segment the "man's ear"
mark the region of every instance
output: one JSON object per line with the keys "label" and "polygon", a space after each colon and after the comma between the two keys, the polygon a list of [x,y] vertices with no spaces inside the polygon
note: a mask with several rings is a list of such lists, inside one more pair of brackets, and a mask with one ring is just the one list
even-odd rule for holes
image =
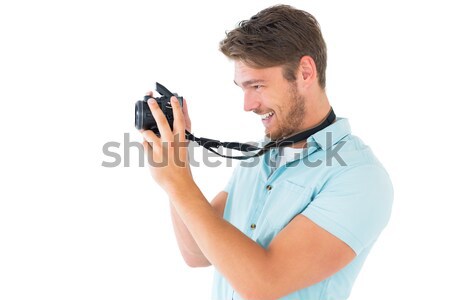
{"label": "man's ear", "polygon": [[316,81],[317,81],[317,72],[316,65],[312,57],[308,56],[303,56],[300,60],[300,61],[297,73],[297,77],[303,87],[308,87]]}

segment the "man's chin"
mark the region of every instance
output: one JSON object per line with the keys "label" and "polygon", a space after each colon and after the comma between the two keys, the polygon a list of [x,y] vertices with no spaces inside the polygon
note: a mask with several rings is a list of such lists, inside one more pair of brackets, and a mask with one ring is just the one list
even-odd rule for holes
{"label": "man's chin", "polygon": [[282,136],[281,134],[277,133],[267,132],[266,130],[265,134],[266,138],[267,138],[272,141],[279,140]]}
{"label": "man's chin", "polygon": [[293,135],[297,132],[293,130],[288,130],[272,132],[266,130],[265,135],[269,140],[274,141],[283,139]]}

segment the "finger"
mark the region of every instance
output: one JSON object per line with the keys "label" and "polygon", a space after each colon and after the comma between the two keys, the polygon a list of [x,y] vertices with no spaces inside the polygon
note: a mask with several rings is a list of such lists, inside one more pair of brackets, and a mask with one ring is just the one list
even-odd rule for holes
{"label": "finger", "polygon": [[186,99],[184,97],[183,100],[183,105],[182,109],[183,113],[185,116],[185,117],[189,116],[188,112],[188,108]]}
{"label": "finger", "polygon": [[191,122],[190,117],[188,112],[188,108],[186,99],[183,98],[183,104],[182,109],[185,120],[185,127],[190,133],[191,131]]}
{"label": "finger", "polygon": [[150,161],[150,160],[153,156],[153,149],[150,143],[145,140],[144,140],[142,144],[143,144],[144,150],[145,155],[146,155],[148,161]]}
{"label": "finger", "polygon": [[180,137],[180,141],[184,141],[185,131],[185,121],[183,113],[180,105],[177,98],[175,97],[171,97],[171,103],[173,111],[174,118],[173,131],[174,134],[178,134]]}
{"label": "finger", "polygon": [[149,130],[145,130],[142,134],[144,138],[145,142],[149,143],[152,148],[160,144],[161,140],[153,131]]}
{"label": "finger", "polygon": [[152,151],[152,147],[148,141],[144,139],[144,141],[142,143],[144,148],[144,152],[147,153],[150,151]]}
{"label": "finger", "polygon": [[152,98],[148,100],[148,104],[152,114],[157,124],[157,126],[161,135],[161,139],[165,140],[170,141],[174,138],[173,137],[170,127],[166,118],[164,114],[161,110],[156,101]]}
{"label": "finger", "polygon": [[145,94],[148,96],[153,97],[153,91],[149,91]]}

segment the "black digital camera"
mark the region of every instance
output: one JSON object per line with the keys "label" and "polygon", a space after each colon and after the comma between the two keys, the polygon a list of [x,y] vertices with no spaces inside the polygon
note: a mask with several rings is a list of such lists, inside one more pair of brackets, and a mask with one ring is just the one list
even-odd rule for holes
{"label": "black digital camera", "polygon": [[[156,122],[151,112],[147,102],[150,98],[150,96],[146,95],[143,100],[137,101],[135,105],[135,125],[136,129],[141,130],[149,130],[153,131],[156,135],[160,135]],[[163,113],[166,117],[171,129],[173,129],[173,122],[174,120],[172,107],[169,99],[173,96],[177,98],[181,106],[183,105],[183,97],[179,96],[175,93],[170,92],[167,88],[157,82],[156,83],[156,90],[162,97],[153,97],[156,101],[161,109]]]}

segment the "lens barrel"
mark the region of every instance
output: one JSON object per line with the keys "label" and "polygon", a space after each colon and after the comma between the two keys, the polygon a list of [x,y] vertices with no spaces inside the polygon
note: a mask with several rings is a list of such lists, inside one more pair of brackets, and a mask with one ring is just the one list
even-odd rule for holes
{"label": "lens barrel", "polygon": [[150,130],[158,132],[157,125],[155,120],[152,114],[146,101],[141,100],[136,102],[135,107],[135,125],[136,129],[141,130]]}

